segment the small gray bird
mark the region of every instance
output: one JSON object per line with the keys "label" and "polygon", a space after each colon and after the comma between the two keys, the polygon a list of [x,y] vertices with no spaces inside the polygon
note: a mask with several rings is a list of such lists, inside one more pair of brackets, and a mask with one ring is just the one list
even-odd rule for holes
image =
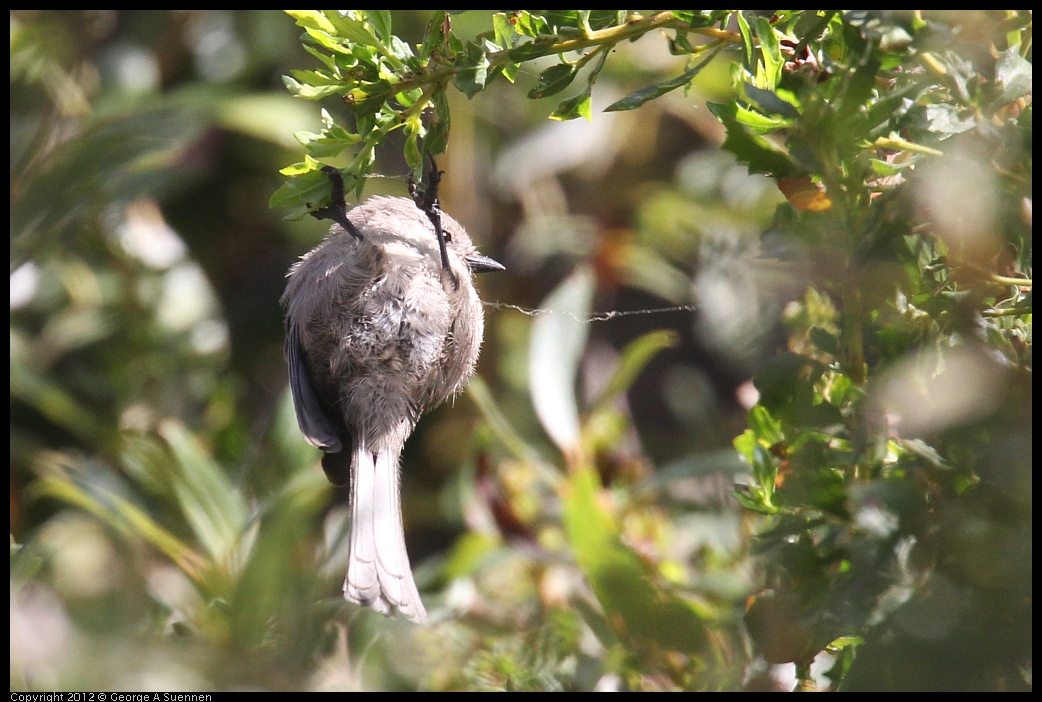
{"label": "small gray bird", "polygon": [[348,569],[344,586],[344,598],[389,615],[396,611],[413,621],[423,622],[427,616],[413,578],[404,539],[399,488],[399,458],[404,445],[422,414],[459,392],[475,368],[483,335],[483,308],[473,283],[473,273],[503,270],[503,266],[477,252],[464,228],[449,216],[441,215],[449,270],[444,269],[436,230],[427,214],[408,198],[374,197],[347,212],[350,228],[335,223],[324,241],[291,267],[282,301],[286,309],[286,357],[298,424],[309,443],[323,450],[322,467],[334,485],[350,481],[352,526]]}

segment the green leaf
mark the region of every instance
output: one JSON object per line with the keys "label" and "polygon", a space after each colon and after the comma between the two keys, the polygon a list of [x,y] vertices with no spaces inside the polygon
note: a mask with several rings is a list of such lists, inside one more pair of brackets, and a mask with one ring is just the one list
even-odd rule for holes
{"label": "green leaf", "polygon": [[419,56],[421,64],[425,65],[428,61],[431,55],[445,44],[446,40],[443,30],[446,19],[446,12],[443,10],[435,10],[428,22],[420,49]]}
{"label": "green leaf", "polygon": [[809,332],[809,340],[819,349],[835,357],[839,354],[839,342],[835,336],[818,326],[813,326]]}
{"label": "green leaf", "polygon": [[575,34],[579,32],[581,28],[580,15],[578,10],[551,10],[546,12],[545,19],[547,26],[551,32],[564,35]]}
{"label": "green leaf", "polygon": [[588,87],[586,90],[579,94],[560,103],[554,111],[549,117],[554,120],[561,121],[565,121],[582,117],[592,122],[591,92]]}
{"label": "green leaf", "polygon": [[306,29],[317,29],[331,34],[336,31],[332,23],[326,17],[323,13],[317,10],[284,10],[284,12],[294,18],[297,25]]}
{"label": "green leaf", "polygon": [[535,86],[529,92],[527,96],[531,99],[541,99],[558,93],[572,83],[578,71],[578,66],[567,63],[559,63],[543,71],[540,75]]}
{"label": "green leaf", "polygon": [[496,404],[489,389],[480,376],[476,376],[467,383],[467,392],[478,408],[492,433],[511,453],[517,460],[537,463],[541,461],[539,454],[517,431],[511,421]]}
{"label": "green leaf", "polygon": [[413,130],[409,132],[404,149],[404,155],[406,162],[412,173],[414,178],[417,179],[423,174],[424,164],[423,157],[419,145],[419,131]]}
{"label": "green leaf", "polygon": [[337,68],[337,63],[334,57],[324,53],[312,46],[304,44],[302,46],[304,50],[325,65],[326,69],[332,72],[336,72]]}
{"label": "green leaf", "polygon": [[369,20],[376,31],[379,38],[385,42],[389,41],[393,37],[392,28],[392,18],[389,10],[367,10],[366,12]]}
{"label": "green leaf", "polygon": [[[514,47],[517,39],[517,34],[514,27],[509,18],[505,13],[497,13],[493,15],[493,29],[496,44],[504,50],[509,50]],[[510,63],[502,67],[504,77],[513,84],[520,68],[519,63]]]}
{"label": "green leaf", "polygon": [[1003,106],[1023,96],[1032,93],[1032,64],[1020,55],[1020,45],[1017,44],[1004,51],[1000,52],[995,68],[995,83],[998,89],[993,101],[996,108]]}
{"label": "green leaf", "polygon": [[536,318],[533,323],[529,359],[530,388],[536,413],[543,427],[559,448],[566,453],[576,448],[580,441],[580,422],[575,390],[579,365],[588,335],[589,325],[584,320],[589,316],[594,288],[594,278],[591,270],[584,267],[577,270],[560,284],[539,306],[552,311]]}
{"label": "green leaf", "polygon": [[300,143],[306,147],[308,155],[314,159],[332,158],[338,156],[346,149],[358,143],[361,139],[358,135],[350,133],[338,125],[319,134],[308,132],[297,132],[294,136]]}
{"label": "green leaf", "polygon": [[757,66],[755,59],[755,46],[753,42],[752,33],[747,20],[742,10],[735,13],[735,17],[742,39],[742,46],[743,58],[742,65],[750,75],[755,75]]}
{"label": "green leaf", "polygon": [[790,177],[796,174],[798,170],[787,155],[777,147],[762,137],[748,133],[737,118],[738,107],[735,102],[722,104],[710,103],[706,104],[710,110],[727,128],[727,136],[722,147],[736,156],[738,160],[747,164],[751,172],[771,174],[776,177]]}
{"label": "green leaf", "polygon": [[774,491],[775,482],[777,475],[777,468],[771,455],[764,447],[757,445],[754,449],[754,453],[752,465],[754,478],[756,479],[759,489],[765,500],[765,505],[769,506],[771,503],[770,499]]}
{"label": "green leaf", "polygon": [[328,197],[331,188],[328,178],[325,174],[315,170],[311,170],[289,178],[269,199],[269,208],[304,208],[316,206]]}
{"label": "green leaf", "polygon": [[621,543],[619,529],[613,516],[601,503],[600,483],[595,470],[584,468],[574,472],[570,477],[564,500],[564,524],[569,543],[574,551],[576,560],[604,610],[607,620],[621,640],[633,650],[641,650],[650,642],[665,649],[691,654],[700,652],[706,644],[706,628],[703,619],[691,604],[677,597],[655,581],[654,575],[634,552]]}
{"label": "green leaf", "polygon": [[676,345],[680,339],[677,333],[670,330],[656,330],[643,335],[626,346],[622,353],[619,363],[604,389],[591,405],[595,407],[611,402],[619,395],[627,391],[648,363],[659,351]]}
{"label": "green leaf", "polygon": [[[374,47],[379,47],[381,44],[365,22],[341,14],[337,11],[326,11],[326,17],[335,28],[334,34],[338,37],[346,40],[351,43]],[[386,25],[391,26],[389,17]]]}
{"label": "green leaf", "polygon": [[739,104],[736,107],[736,121],[740,124],[750,129],[757,134],[768,134],[783,128],[792,127],[795,123],[793,119],[781,117],[776,115],[768,116],[758,111],[749,109]]}
{"label": "green leaf", "polygon": [[486,53],[482,47],[473,43],[468,43],[465,52],[458,54],[454,63],[456,71],[453,80],[454,85],[469,98],[482,91],[490,78],[489,71],[490,64]]}
{"label": "green leaf", "polygon": [[620,26],[626,22],[627,11],[623,10],[586,10],[579,13],[586,16],[583,23],[589,30],[597,31],[612,26]]}
{"label": "green leaf", "polygon": [[926,106],[925,111],[929,131],[945,135],[951,135],[966,132],[976,128],[977,123],[972,113],[967,111],[964,115],[959,107],[949,103],[930,105]]}
{"label": "green leaf", "polygon": [[779,42],[774,30],[767,18],[758,15],[755,25],[755,32],[760,44],[760,52],[764,62],[764,70],[762,74],[764,81],[761,87],[772,91],[777,88],[785,61],[781,54]]}
{"label": "green leaf", "polygon": [[675,17],[688,23],[691,29],[706,27],[716,23],[724,16],[730,13],[730,11],[722,10],[705,11],[689,10],[670,10],[670,13]]}
{"label": "green leaf", "polygon": [[554,43],[548,39],[544,41],[535,41],[523,43],[508,51],[507,55],[513,62],[520,63],[544,56],[552,49]]}
{"label": "green leaf", "polygon": [[542,16],[533,14],[529,11],[523,10],[515,11],[516,22],[515,27],[520,34],[534,38],[538,38],[546,35],[548,31],[547,22]]}
{"label": "green leaf", "polygon": [[345,87],[341,84],[334,84],[317,86],[299,82],[291,76],[283,76],[282,79],[287,90],[295,96],[303,99],[314,100],[320,100],[341,93]]}
{"label": "green leaf", "polygon": [[429,125],[427,134],[424,140],[424,150],[430,154],[439,154],[446,151],[450,129],[451,118],[448,100],[444,90],[438,90],[431,98],[434,108],[434,118]]}
{"label": "green leaf", "polygon": [[128,539],[140,539],[149,544],[165,555],[199,585],[204,578],[205,561],[188,545],[156,522],[143,510],[124,498],[95,485],[90,487],[90,492],[66,477],[47,476],[40,479],[32,488],[35,495],[48,496],[78,507],[100,519]]}
{"label": "green leaf", "polygon": [[761,497],[751,486],[738,484],[735,487],[732,494],[738,504],[744,508],[757,513],[769,515],[776,514],[777,510],[766,506]]}
{"label": "green leaf", "polygon": [[172,450],[180,474],[171,483],[179,507],[193,530],[194,534],[215,561],[223,565],[230,565],[232,556],[247,526],[248,511],[241,494],[221,468],[205,451],[197,439],[178,423],[168,420],[160,424],[160,433]]}
{"label": "green leaf", "polygon": [[761,109],[764,114],[771,115],[780,115],[785,118],[794,119],[801,117],[797,107],[771,90],[760,89],[749,83],[744,83],[742,87],[743,92],[748,99]]}
{"label": "green leaf", "polygon": [[781,423],[773,418],[767,408],[759,404],[753,406],[750,410],[747,417],[747,423],[755,439],[768,447],[783,441],[784,437],[782,430]]}
{"label": "green leaf", "polygon": [[617,101],[605,109],[606,112],[623,111],[635,109],[649,101],[690,83],[711,61],[719,52],[722,47],[717,47],[703,60],[679,76],[675,78],[656,83],[636,91]]}

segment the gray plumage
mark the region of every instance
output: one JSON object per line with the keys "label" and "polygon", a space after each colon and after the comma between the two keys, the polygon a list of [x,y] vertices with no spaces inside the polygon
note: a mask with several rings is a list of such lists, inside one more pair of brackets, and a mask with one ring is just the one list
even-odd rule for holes
{"label": "gray plumage", "polygon": [[352,526],[349,562],[344,588],[345,598],[389,615],[396,611],[413,621],[424,621],[426,614],[411,573],[402,526],[398,469],[400,453],[421,415],[460,391],[475,367],[483,334],[483,311],[471,277],[475,272],[503,269],[499,264],[478,254],[462,225],[443,213],[441,226],[448,237],[448,256],[455,282],[442,267],[437,239],[431,221],[410,199],[374,196],[347,214],[361,238],[355,238],[336,223],[325,240],[291,267],[282,301],[286,309],[286,355],[298,423],[306,439],[324,452],[322,464],[327,476],[338,485],[350,480]]}

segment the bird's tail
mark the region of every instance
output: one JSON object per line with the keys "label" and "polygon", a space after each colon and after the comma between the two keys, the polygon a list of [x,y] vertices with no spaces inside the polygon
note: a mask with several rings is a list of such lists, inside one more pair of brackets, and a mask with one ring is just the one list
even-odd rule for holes
{"label": "bird's tail", "polygon": [[397,452],[386,449],[376,453],[368,450],[360,440],[353,451],[351,489],[352,527],[348,568],[344,588],[344,595],[347,600],[369,607],[389,616],[396,610],[408,619],[417,622],[426,621],[426,613],[414,581],[405,544],[401,510]]}

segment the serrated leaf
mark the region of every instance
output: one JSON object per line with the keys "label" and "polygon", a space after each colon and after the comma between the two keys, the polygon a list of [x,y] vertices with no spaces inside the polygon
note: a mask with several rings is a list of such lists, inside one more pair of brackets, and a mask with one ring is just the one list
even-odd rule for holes
{"label": "serrated leaf", "polygon": [[580,443],[580,425],[576,394],[577,372],[588,335],[588,324],[581,321],[589,316],[594,288],[593,272],[584,267],[579,269],[561,283],[542,303],[539,307],[553,311],[536,318],[533,324],[529,356],[530,389],[536,413],[544,429],[558,447],[566,453],[573,451]]}
{"label": "serrated leaf", "polygon": [[797,169],[788,156],[777,147],[758,135],[749,134],[737,119],[738,108],[735,102],[720,104],[708,102],[707,107],[727,128],[727,136],[722,147],[736,156],[738,160],[747,164],[751,172],[771,174],[777,177],[787,177],[794,174]]}
{"label": "serrated leaf", "polygon": [[765,115],[758,111],[747,108],[739,104],[736,107],[736,121],[758,134],[767,134],[785,128],[793,126],[795,120],[774,115]]}

